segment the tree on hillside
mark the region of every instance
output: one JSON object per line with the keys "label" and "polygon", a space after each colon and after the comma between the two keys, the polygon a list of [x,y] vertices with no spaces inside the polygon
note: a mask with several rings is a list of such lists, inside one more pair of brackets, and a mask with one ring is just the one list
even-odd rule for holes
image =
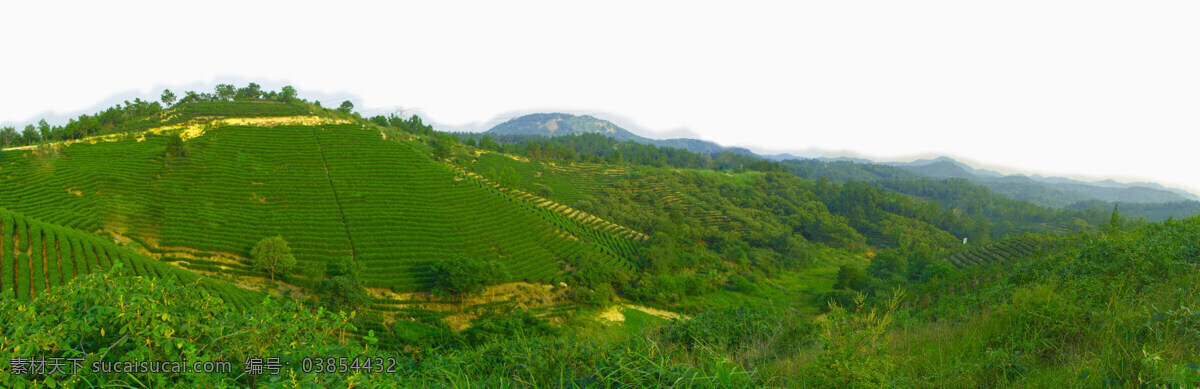
{"label": "tree on hillside", "polygon": [[905,273],[909,266],[907,258],[896,249],[888,249],[880,252],[871,260],[866,269],[867,274],[883,280],[890,280],[894,278],[905,276]]}
{"label": "tree on hillside", "polygon": [[352,311],[367,305],[370,301],[370,297],[366,291],[362,282],[358,279],[346,276],[335,276],[328,280],[322,281],[318,287],[319,300],[321,305],[332,312],[345,311],[347,310]]}
{"label": "tree on hillside", "polygon": [[846,289],[858,291],[863,291],[870,284],[870,278],[861,268],[851,265],[842,265],[839,269],[837,276],[837,280],[833,288],[835,289]]}
{"label": "tree on hillside", "polygon": [[50,139],[52,132],[52,128],[44,118],[38,121],[38,129],[41,139]]}
{"label": "tree on hillside", "polygon": [[37,131],[34,125],[30,124],[25,127],[22,133],[22,139],[23,143],[28,144],[32,144],[36,142],[40,139]]}
{"label": "tree on hillside", "polygon": [[509,188],[516,188],[522,184],[522,177],[517,173],[513,167],[509,166],[505,166],[501,171],[499,175],[499,185]]}
{"label": "tree on hillside", "polygon": [[675,259],[677,254],[675,249],[674,242],[668,235],[661,232],[657,232],[647,241],[646,248],[641,254],[641,264],[642,269],[652,274],[665,274],[671,270],[674,266]]}
{"label": "tree on hillside", "polygon": [[236,95],[236,89],[233,85],[229,84],[218,84],[215,88],[215,93],[217,98],[222,101],[228,101],[232,100]]}
{"label": "tree on hillside", "polygon": [[19,142],[20,136],[17,132],[15,128],[16,127],[8,126],[0,129],[0,144],[2,144],[6,147],[10,146],[15,143]]}
{"label": "tree on hillside", "polygon": [[492,139],[489,135],[485,135],[478,141],[478,147],[482,149],[489,150],[496,150],[499,148],[499,144]]}
{"label": "tree on hillside", "polygon": [[296,258],[291,254],[290,249],[286,241],[280,236],[276,236],[262,239],[253,249],[251,253],[254,260],[256,270],[266,270],[270,275],[273,282],[275,273],[280,272],[286,272],[296,265]]}
{"label": "tree on hillside", "polygon": [[348,277],[354,279],[361,279],[362,272],[365,271],[365,264],[350,257],[344,257],[339,260],[335,269],[335,274]]}
{"label": "tree on hillside", "polygon": [[279,96],[281,101],[285,102],[289,102],[297,97],[297,92],[295,88],[289,85],[283,87]]}
{"label": "tree on hillside", "polygon": [[452,152],[447,143],[445,142],[435,142],[433,153],[436,158],[440,160],[446,159],[451,156]]}
{"label": "tree on hillside", "polygon": [[176,100],[177,100],[177,96],[172,92],[168,89],[164,89],[161,96],[160,100],[164,105],[169,106],[173,105]]}
{"label": "tree on hillside", "polygon": [[171,157],[186,157],[187,151],[186,146],[180,134],[177,132],[170,135],[167,140],[166,149],[166,156]]}
{"label": "tree on hillside", "polygon": [[479,295],[485,290],[486,286],[497,284],[508,278],[508,274],[499,262],[464,256],[458,256],[451,259],[444,260],[434,264],[432,268],[433,282],[433,292],[438,295],[449,296],[469,294]]}
{"label": "tree on hillside", "polygon": [[1119,204],[1115,204],[1113,209],[1108,227],[1111,231],[1115,231],[1119,230],[1121,224],[1118,209]]}
{"label": "tree on hillside", "polygon": [[254,100],[262,98],[263,93],[261,89],[261,86],[255,83],[249,83],[247,87],[238,89],[236,93],[236,98],[240,100],[246,99],[250,99]]}
{"label": "tree on hillside", "polygon": [[354,105],[351,101],[347,100],[343,102],[337,110],[344,113],[349,113],[354,109]]}

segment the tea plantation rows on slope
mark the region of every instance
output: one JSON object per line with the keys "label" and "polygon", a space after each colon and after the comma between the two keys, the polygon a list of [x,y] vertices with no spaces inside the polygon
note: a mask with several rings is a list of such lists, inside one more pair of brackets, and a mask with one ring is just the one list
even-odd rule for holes
{"label": "tea plantation rows on slope", "polygon": [[1037,238],[1025,236],[1005,240],[967,249],[944,257],[943,260],[959,268],[1011,261],[1011,260],[1032,255],[1035,251],[1043,247],[1044,243]]}
{"label": "tea plantation rows on slope", "polygon": [[185,283],[198,282],[202,288],[240,308],[244,308],[257,300],[256,293],[244,291],[230,285],[213,281],[163,263],[87,233],[44,222],[0,208],[0,292],[12,292],[19,300],[29,300],[44,293],[49,289],[61,286],[83,274],[106,271],[119,264],[135,275],[157,278],[171,278]]}
{"label": "tea plantation rows on slope", "polygon": [[381,139],[380,133],[352,125],[323,126],[225,127],[208,130],[204,136],[187,141],[187,156],[165,156],[166,136],[149,135],[142,141],[81,143],[46,153],[27,151],[0,161],[0,202],[15,210],[55,223],[86,231],[111,231],[134,238],[156,252],[221,253],[245,258],[254,244],[264,237],[281,235],[291,244],[302,269],[317,264],[333,265],[350,258],[365,263],[364,279],[369,286],[418,291],[428,282],[428,265],[451,256],[464,255],[502,260],[515,280],[553,281],[559,277],[563,260],[589,255],[602,262],[623,264],[637,250],[635,242],[598,229],[506,193],[427,157],[418,147],[403,141]]}

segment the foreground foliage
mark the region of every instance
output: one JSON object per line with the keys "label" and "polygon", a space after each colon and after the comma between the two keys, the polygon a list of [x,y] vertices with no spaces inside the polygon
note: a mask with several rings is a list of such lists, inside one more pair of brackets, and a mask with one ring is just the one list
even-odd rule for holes
{"label": "foreground foliage", "polygon": [[[751,387],[756,376],[715,354],[685,363],[669,344],[638,336],[581,339],[542,329],[545,323],[523,312],[486,321],[458,341],[424,352],[420,349],[399,349],[372,334],[355,336],[355,313],[312,310],[292,301],[268,298],[245,312],[233,308],[194,285],[127,275],[120,264],[107,273],[88,275],[26,303],[6,296],[0,304],[0,384],[5,387],[245,387],[501,387],[552,386],[585,387],[602,386]],[[149,361],[232,362],[232,372],[143,374],[85,372],[97,361],[112,362]],[[396,361],[392,373],[348,372],[335,374],[305,373],[302,368],[305,357],[390,358]],[[82,358],[80,374],[14,374],[12,359]],[[283,367],[278,375],[248,374],[243,361],[255,357],[279,357]]]}

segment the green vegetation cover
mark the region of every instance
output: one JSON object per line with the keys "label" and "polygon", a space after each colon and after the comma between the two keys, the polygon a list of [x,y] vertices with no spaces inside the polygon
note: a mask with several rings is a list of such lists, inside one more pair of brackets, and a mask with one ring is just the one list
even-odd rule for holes
{"label": "green vegetation cover", "polygon": [[[58,126],[41,122],[29,136],[0,133],[0,304],[0,387],[1194,387],[1200,383],[1200,219],[1159,219],[1171,211],[1148,205],[1088,203],[1062,209],[1016,200],[967,180],[923,177],[894,167],[813,161],[774,162],[724,149],[687,150],[618,139],[593,132],[552,138],[517,134],[450,134],[438,132],[415,116],[360,116],[348,101],[331,110],[298,97],[292,87],[277,92],[221,85],[211,93],[163,91],[161,102],[135,101]],[[215,368],[211,371],[114,371],[112,366],[138,366],[139,361]],[[74,374],[33,368],[65,361],[84,367]],[[589,125],[594,118],[549,118],[562,125]]]}

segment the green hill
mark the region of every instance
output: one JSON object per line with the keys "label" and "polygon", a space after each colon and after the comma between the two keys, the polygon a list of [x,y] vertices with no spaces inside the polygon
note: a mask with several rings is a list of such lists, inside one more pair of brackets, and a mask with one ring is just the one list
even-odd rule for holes
{"label": "green hill", "polygon": [[[218,126],[186,142],[186,156],[166,156],[168,136],[149,134],[137,139],[75,144],[46,152],[31,150],[6,154],[0,184],[0,202],[20,211],[86,231],[111,231],[140,241],[157,253],[199,253],[246,259],[254,243],[267,236],[281,235],[292,244],[302,269],[323,266],[334,272],[347,261],[363,263],[366,284],[401,291],[417,291],[429,282],[427,268],[436,261],[460,255],[498,259],[506,265],[514,279],[548,282],[557,278],[568,262],[583,257],[624,266],[624,258],[638,250],[636,241],[608,234],[516,197],[428,157],[423,145],[397,139],[385,140],[381,132],[358,125],[274,126]],[[179,112],[211,116],[229,109],[241,116],[266,120],[276,115],[297,113],[274,104],[228,103],[213,112],[208,106],[187,107]]]}

